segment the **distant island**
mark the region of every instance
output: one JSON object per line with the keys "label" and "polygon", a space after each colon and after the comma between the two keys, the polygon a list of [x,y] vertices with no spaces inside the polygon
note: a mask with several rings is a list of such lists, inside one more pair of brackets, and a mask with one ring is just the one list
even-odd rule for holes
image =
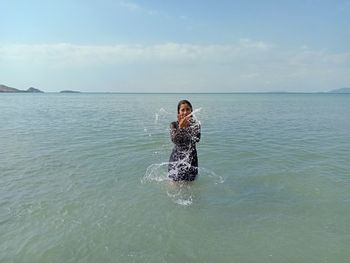
{"label": "distant island", "polygon": [[[320,92],[299,92],[279,91],[270,91],[252,92],[255,93],[260,93],[265,94],[263,93],[272,94],[285,94],[302,93],[306,93],[325,94],[329,93],[336,94],[350,94],[350,88],[348,87],[343,87],[345,88],[341,88],[328,91]],[[38,89],[31,87],[26,90],[22,90],[0,84],[0,93],[44,93],[44,92]],[[63,91],[59,91],[59,93],[82,93],[81,91],[69,90],[61,90]],[[233,93],[246,93],[244,92],[230,92]],[[106,93],[110,93],[112,92],[108,92]],[[251,92],[246,92],[249,93]]]}
{"label": "distant island", "polygon": [[337,89],[329,91],[329,93],[350,93],[350,88],[339,88],[341,89]]}
{"label": "distant island", "polygon": [[0,85],[0,92],[9,93],[44,93],[44,92],[38,89],[31,87],[29,89],[25,90],[20,90],[15,88],[9,87],[5,85]]}
{"label": "distant island", "polygon": [[64,91],[60,91],[60,93],[82,93],[80,91],[66,90],[62,90]]}

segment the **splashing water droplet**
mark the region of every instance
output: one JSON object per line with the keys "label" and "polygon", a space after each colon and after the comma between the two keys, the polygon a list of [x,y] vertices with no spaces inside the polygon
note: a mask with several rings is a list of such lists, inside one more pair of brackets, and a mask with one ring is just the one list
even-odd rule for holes
{"label": "splashing water droplet", "polygon": [[194,116],[196,112],[197,114],[199,112],[203,109],[201,108],[201,107],[194,110],[189,114],[186,116]]}
{"label": "splashing water droplet", "polygon": [[150,182],[152,181],[161,182],[169,179],[167,175],[167,171],[168,163],[166,162],[158,164],[152,164],[149,166],[147,168],[146,172],[144,176],[141,180],[142,183]]}

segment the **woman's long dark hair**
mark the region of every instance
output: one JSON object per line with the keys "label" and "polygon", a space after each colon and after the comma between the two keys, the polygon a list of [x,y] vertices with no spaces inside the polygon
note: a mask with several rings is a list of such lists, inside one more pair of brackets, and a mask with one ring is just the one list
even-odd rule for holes
{"label": "woman's long dark hair", "polygon": [[187,100],[182,100],[180,101],[179,102],[177,108],[177,112],[179,113],[180,108],[182,104],[187,104],[190,108],[192,112],[193,110],[191,103]]}

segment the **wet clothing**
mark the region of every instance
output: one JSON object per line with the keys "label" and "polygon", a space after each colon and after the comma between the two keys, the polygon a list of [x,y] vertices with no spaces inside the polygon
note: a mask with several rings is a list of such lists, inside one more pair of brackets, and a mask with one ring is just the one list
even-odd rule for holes
{"label": "wet clothing", "polygon": [[196,143],[200,141],[201,132],[200,123],[191,119],[188,127],[184,128],[179,128],[179,122],[172,122],[170,125],[170,136],[172,141],[175,145],[170,156],[168,168],[168,176],[175,181],[193,181],[198,173],[198,160],[196,148]]}

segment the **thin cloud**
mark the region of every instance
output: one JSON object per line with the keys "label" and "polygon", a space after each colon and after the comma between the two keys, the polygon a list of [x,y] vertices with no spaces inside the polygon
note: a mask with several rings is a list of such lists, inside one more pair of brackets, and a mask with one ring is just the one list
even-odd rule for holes
{"label": "thin cloud", "polygon": [[119,4],[122,7],[127,9],[132,12],[138,11],[151,16],[158,15],[159,13],[159,11],[152,9],[147,8],[142,6],[141,5],[134,2],[128,1],[120,1]]}
{"label": "thin cloud", "polygon": [[139,63],[166,62],[170,63],[174,62],[191,63],[232,63],[239,62],[245,64],[245,62],[263,62],[268,65],[286,63],[290,65],[305,66],[311,65],[340,66],[349,66],[349,52],[336,53],[325,50],[313,50],[306,47],[294,49],[284,50],[272,44],[261,41],[255,41],[244,39],[235,44],[227,45],[198,45],[174,42],[154,45],[79,45],[66,43],[50,44],[40,44],[4,45],[0,46],[0,53],[1,61],[15,61],[22,62],[31,61],[31,63],[41,62],[45,61],[58,62],[69,65],[75,62],[80,64],[111,63]]}
{"label": "thin cloud", "polygon": [[124,7],[130,10],[131,11],[140,10],[142,9],[141,6],[133,2],[127,1],[121,1],[119,2],[120,6]]}
{"label": "thin cloud", "polygon": [[[25,67],[31,70],[42,70],[54,72],[58,69],[62,72],[76,70],[94,72],[100,72],[109,71],[115,67],[123,69],[131,77],[128,81],[130,87],[139,87],[143,83],[152,87],[161,86],[168,86],[174,90],[178,90],[179,86],[205,87],[208,92],[213,87],[218,85],[227,91],[233,86],[246,90],[253,87],[268,90],[274,89],[283,90],[304,89],[308,86],[317,86],[318,90],[333,85],[348,85],[350,78],[348,74],[350,67],[350,52],[333,52],[326,50],[315,50],[305,46],[293,49],[284,49],[272,43],[247,39],[241,39],[237,43],[229,45],[197,45],[186,43],[166,43],[155,45],[79,45],[66,43],[29,45],[0,45],[0,73],[16,76],[16,69]],[[95,73],[97,79],[102,77]]]}
{"label": "thin cloud", "polygon": [[258,52],[267,52],[272,46],[263,42],[254,42],[245,40],[235,45],[197,45],[182,43],[167,43],[147,46],[143,45],[80,45],[65,43],[52,44],[22,45],[8,45],[0,46],[0,54],[3,60],[42,62],[45,61],[56,62],[61,65],[68,66],[77,63],[81,65],[87,64],[104,63],[140,63],[165,62],[170,63],[174,62],[191,63],[201,62],[212,63],[231,62],[241,57],[247,57],[251,54]]}

